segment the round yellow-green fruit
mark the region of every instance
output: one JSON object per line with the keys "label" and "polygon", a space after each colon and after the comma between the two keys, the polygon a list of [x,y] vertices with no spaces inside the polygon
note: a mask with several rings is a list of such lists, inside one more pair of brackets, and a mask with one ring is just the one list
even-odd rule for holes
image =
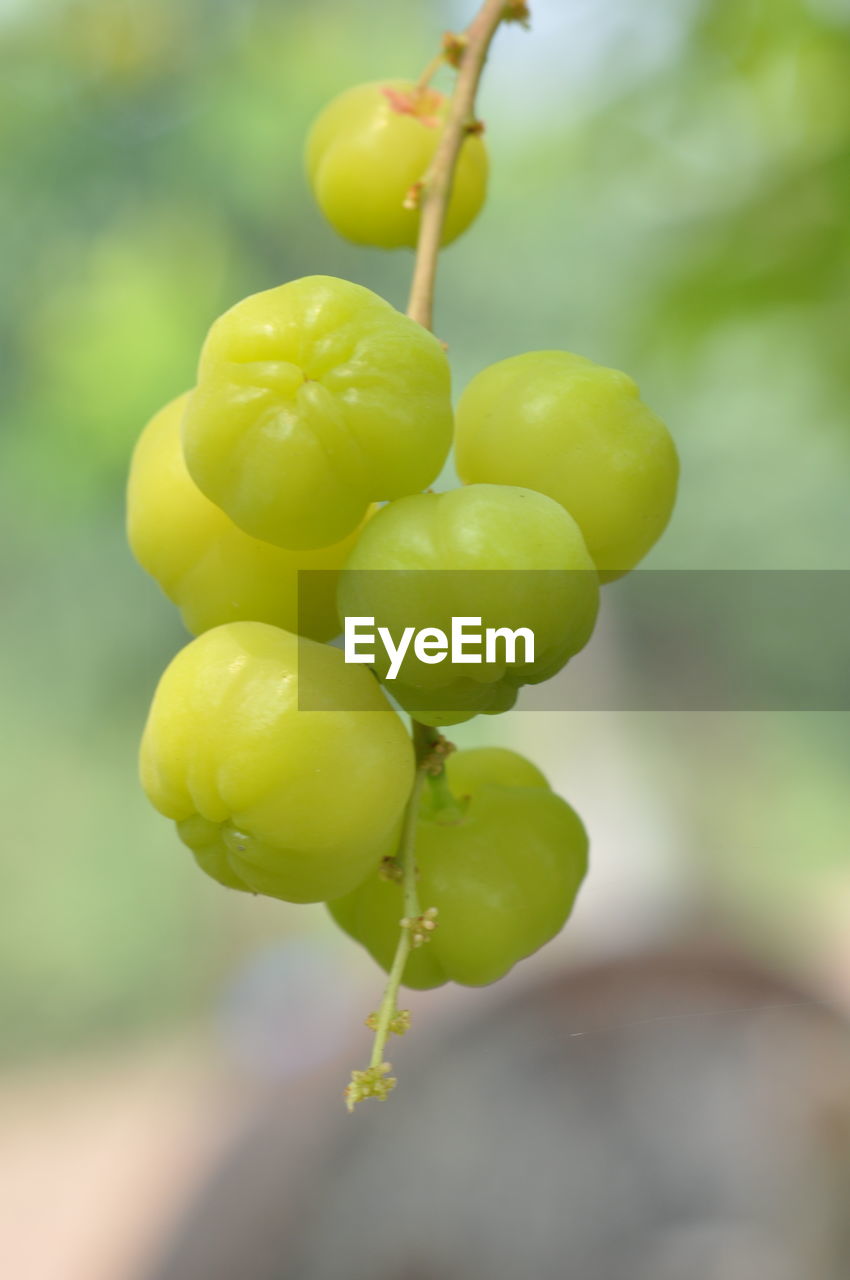
{"label": "round yellow-green fruit", "polygon": [[512,707],[522,686],[548,680],[585,646],[593,631],[599,604],[598,577],[576,521],[555,501],[539,492],[511,485],[477,484],[442,492],[413,495],[386,505],[366,524],[339,577],[338,606],[341,618],[371,618],[398,643],[405,630],[451,634],[454,619],[475,619],[474,632],[485,632],[527,630],[533,636],[533,655],[520,639],[511,653],[499,642],[488,660],[485,648],[467,656],[449,653],[437,662],[417,655],[415,642],[410,644],[394,676],[386,647],[376,643],[374,669],[398,703],[416,719],[430,725],[456,724],[480,714],[499,714]]}
{"label": "round yellow-green fruit", "polygon": [[[430,87],[419,88],[410,80],[390,80],[356,85],[334,98],[317,117],[308,136],[306,159],[309,182],[322,213],[341,236],[358,244],[389,248],[416,246],[419,227],[418,189],[430,167],[448,114],[449,98]],[[449,244],[469,226],[481,208],[486,195],[488,171],[487,151],[480,133],[469,133],[462,141],[442,234],[442,244]]]}
{"label": "round yellow-green fruit", "polygon": [[564,351],[539,351],[508,358],[483,370],[469,383],[457,406],[455,447],[458,473],[464,483],[510,483],[534,489],[558,501],[577,521],[602,582],[614,580],[638,564],[666,529],[675,501],[679,470],[677,451],[665,424],[642,402],[635,382],[625,374]]}
{"label": "round yellow-green fruit", "polygon": [[[423,912],[436,908],[435,927],[424,945],[410,951],[401,980],[410,988],[431,988],[449,981],[475,986],[494,982],[554,937],[566,922],[587,869],[588,839],[580,818],[565,800],[552,792],[540,771],[518,754],[504,749],[478,749],[450,756],[446,766],[447,784],[457,803],[445,808],[424,793],[415,834],[418,902]],[[405,915],[402,885],[382,872],[372,874],[350,894],[328,903],[331,915],[343,930],[360,942],[385,970],[390,968],[399,938],[400,921]]]}
{"label": "round yellow-green fruit", "polygon": [[371,504],[427,489],[440,471],[450,448],[453,428],[449,364],[438,340],[429,332],[365,287],[333,277],[312,275],[243,299],[213,323],[202,349],[196,386],[188,399],[182,419],[182,440],[187,469],[200,490],[249,535],[288,549],[314,549],[340,542],[359,526]]}
{"label": "round yellow-green fruit", "polygon": [[265,622],[319,641],[331,640],[340,629],[335,602],[338,572],[355,544],[359,529],[339,543],[314,551],[288,551],[247,535],[197,488],[184,463],[180,430],[188,394],[171,401],[152,418],[143,431],[133,453],[127,491],[127,532],[131,549],[140,566],[155,579],[168,597],[178,606],[187,629],[195,635],[226,622],[244,620]]}
{"label": "round yellow-green fruit", "polygon": [[367,671],[345,664],[341,652],[259,622],[235,622],[206,631],[177,654],[158,684],[141,743],[140,771],[143,788],[154,807],[177,824],[178,834],[206,873],[226,886],[296,902],[322,901],[349,892],[390,853],[415,772],[412,746],[407,730]]}

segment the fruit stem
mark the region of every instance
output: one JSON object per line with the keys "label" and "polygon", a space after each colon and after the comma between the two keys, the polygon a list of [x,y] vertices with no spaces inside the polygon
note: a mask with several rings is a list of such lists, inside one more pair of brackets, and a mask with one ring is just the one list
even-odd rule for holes
{"label": "fruit stem", "polygon": [[441,50],[438,54],[433,57],[426,67],[417,81],[415,87],[415,94],[422,94],[428,87],[433,78],[445,62],[445,53]]}
{"label": "fruit stem", "polygon": [[500,23],[523,18],[527,15],[526,7],[513,0],[486,0],[463,34],[464,45],[460,56],[457,78],[444,128],[432,163],[424,180],[420,201],[421,213],[415,263],[407,314],[428,329],[433,328],[433,308],[437,265],[444,223],[459,154],[469,126],[474,120],[475,102],[479,83],[491,42]]}
{"label": "fruit stem", "polygon": [[[445,125],[433,161],[423,181],[419,235],[407,314],[430,331],[433,327],[433,307],[437,265],[445,217],[461,145],[473,121],[477,90],[491,41],[502,21],[527,21],[528,10],[524,0],[487,0],[464,32],[452,41],[452,63],[457,55],[458,74]],[[412,719],[412,733],[416,762],[414,782],[404,815],[401,840],[396,860],[402,875],[404,917],[400,924],[399,940],[378,1011],[366,1023],[376,1031],[369,1067],[355,1072],[343,1095],[350,1113],[357,1102],[369,1097],[385,1099],[397,1081],[388,1074],[392,1067],[384,1058],[388,1038],[393,1031],[401,1035],[409,1024],[409,1013],[397,1009],[398,992],[411,948],[426,940],[435,926],[435,909],[421,913],[416,882],[415,840],[421,796],[426,780],[442,776],[444,758],[453,748],[437,730]],[[446,49],[430,64],[416,88],[423,89],[446,56]]]}
{"label": "fruit stem", "polygon": [[445,772],[442,768],[440,773],[429,777],[429,793],[432,810],[437,822],[444,825],[452,825],[462,822],[468,806],[468,799],[456,797],[450,789]]}
{"label": "fruit stem", "polygon": [[[413,787],[405,815],[400,846],[397,858],[402,870],[403,902],[404,918],[412,920],[417,918],[420,914],[416,882],[415,839],[420,797],[427,773],[422,765],[417,768]],[[391,1023],[398,1013],[397,998],[405,965],[412,946],[412,936],[409,928],[402,927],[393,961],[376,1019],[376,1034],[369,1066],[374,1069],[384,1062],[384,1056]]]}
{"label": "fruit stem", "polygon": [[385,1060],[386,1044],[391,1033],[403,1034],[410,1022],[409,1012],[398,1010],[397,1000],[405,966],[411,950],[434,926],[432,911],[423,916],[420,908],[416,881],[415,840],[422,791],[427,779],[442,767],[441,758],[448,748],[438,731],[412,720],[412,731],[416,762],[414,781],[404,814],[402,830],[396,861],[402,872],[403,911],[398,942],[379,1008],[366,1022],[376,1032],[368,1069],[353,1072],[351,1081],[343,1094],[350,1113],[358,1101],[371,1097],[385,1099],[397,1081],[388,1075],[391,1067]]}

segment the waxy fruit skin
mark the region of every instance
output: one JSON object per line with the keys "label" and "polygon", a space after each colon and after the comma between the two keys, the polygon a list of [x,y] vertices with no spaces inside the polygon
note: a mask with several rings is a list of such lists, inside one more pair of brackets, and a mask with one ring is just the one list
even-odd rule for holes
{"label": "waxy fruit skin", "polygon": [[449,365],[437,338],[368,289],[333,277],[312,275],[248,297],[223,314],[211,327],[200,357],[197,384],[186,405],[182,425],[184,454],[189,472],[201,491],[249,535],[288,549],[312,549],[328,546],[350,535],[362,521],[370,504],[421,491],[437,477],[450,448],[453,428]]}
{"label": "waxy fruit skin", "polygon": [[[449,634],[453,617],[482,617],[482,628],[528,628],[535,634],[534,661],[508,664],[503,660],[475,665],[445,661],[430,666],[417,661],[411,649],[387,689],[411,715],[429,725],[446,725],[464,721],[479,713],[495,714],[511,708],[522,684],[537,683],[553,675],[588,642],[596,620],[599,595],[597,574],[576,522],[557,502],[539,493],[514,486],[481,484],[441,493],[410,496],[381,508],[365,527],[339,578],[339,616],[372,617],[398,639],[405,627],[438,628]],[[377,647],[375,669],[384,680],[390,664],[385,651]]]}
{"label": "waxy fruit skin", "polygon": [[[417,888],[421,910],[437,908],[436,927],[426,944],[410,952],[402,982],[411,988],[427,989],[451,981],[470,986],[486,985],[504,976],[517,962],[536,951],[559,932],[569,916],[587,868],[588,840],[582,823],[569,804],[553,792],[537,769],[516,753],[500,748],[459,751],[447,759],[447,783],[459,802],[459,815],[434,808],[426,791],[416,831]],[[389,969],[398,939],[399,918],[403,915],[402,886],[376,873],[349,895],[328,904],[332,916],[343,929],[363,945],[383,968]]]}
{"label": "waxy fruit skin", "polygon": [[[331,639],[341,630],[336,610],[337,573],[355,544],[359,529],[341,542],[315,551],[288,551],[248,536],[198,489],[185,467],[180,434],[182,417],[189,397],[187,393],[168,404],[151,419],[139,438],[132,458],[127,494],[127,535],[134,557],[178,607],[187,629],[195,636],[212,627],[239,620],[261,621],[323,642]],[[299,601],[299,571],[311,571],[301,582]]]}
{"label": "waxy fruit skin", "polygon": [[679,472],[678,453],[666,427],[640,399],[638,388],[628,375],[564,351],[539,351],[511,357],[483,370],[471,381],[458,402],[455,446],[458,474],[464,483],[509,483],[527,486],[557,500],[577,521],[603,583],[614,580],[637,565],[666,529],[675,501]]}
{"label": "waxy fruit skin", "polygon": [[[446,96],[428,87],[419,91],[411,80],[395,80],[360,84],[341,93],[322,110],[311,130],[305,150],[308,178],[321,211],[338,234],[355,243],[388,249],[416,246],[420,219],[416,196],[416,185],[426,180],[450,105]],[[488,172],[487,148],[480,134],[474,132],[463,139],[442,234],[442,244],[448,244],[465,231],[480,211],[486,196]]]}
{"label": "waxy fruit skin", "polygon": [[[177,824],[179,834],[206,873],[225,885],[295,902],[319,901],[351,891],[393,848],[396,830],[413,782],[414,762],[411,738],[367,670],[345,665],[339,651],[259,622],[236,622],[206,631],[177,654],[159,682],[143,735],[140,757],[141,783],[154,807]],[[299,693],[325,709],[300,710]]]}

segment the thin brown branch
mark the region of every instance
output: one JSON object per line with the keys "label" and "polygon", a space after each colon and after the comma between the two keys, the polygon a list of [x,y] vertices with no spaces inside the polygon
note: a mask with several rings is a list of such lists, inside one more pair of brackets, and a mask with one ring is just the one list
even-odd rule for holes
{"label": "thin brown branch", "polygon": [[479,83],[491,42],[501,22],[518,16],[519,5],[505,0],[485,0],[484,4],[463,34],[464,47],[445,125],[433,161],[425,178],[420,202],[421,214],[414,270],[407,314],[428,329],[433,328],[433,305],[438,258],[447,208],[451,193],[455,170],[462,145],[469,126],[474,121],[475,103]]}

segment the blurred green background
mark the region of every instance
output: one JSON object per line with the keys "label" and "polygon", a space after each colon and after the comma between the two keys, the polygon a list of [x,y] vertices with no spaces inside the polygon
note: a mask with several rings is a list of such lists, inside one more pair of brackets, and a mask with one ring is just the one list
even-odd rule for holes
{"label": "blurred green background", "polygon": [[[313,271],[349,277],[404,305],[412,259],[340,243],[314,210],[302,170],[303,136],[327,98],[360,79],[419,74],[443,29],[463,25],[470,7],[410,0],[395,6],[355,0],[6,0],[0,6],[0,261],[2,664],[3,875],[0,1010],[5,1061],[22,1061],[193,1023],[249,955],[278,938],[315,934],[347,956],[318,908],[297,910],[227,894],[200,875],[138,791],[136,744],[157,675],[184,638],[175,612],[133,563],[123,541],[123,487],[131,445],[151,413],[191,384],[199,345],[212,318],[243,295]],[[850,5],[830,0],[537,0],[530,34],[511,26],[498,35],[480,101],[493,163],[489,202],[478,224],[442,260],[437,318],[459,388],[485,363],[534,347],[566,347],[633,373],[680,443],[684,477],[675,521],[648,563],[653,567],[850,568],[850,292]],[[850,903],[847,716],[827,714],[717,717],[526,715],[465,727],[459,739],[518,742],[560,781],[574,771],[592,809],[623,803],[622,839],[646,853],[652,872],[632,862],[618,914],[589,913],[588,936],[675,897],[678,925],[713,918],[793,963],[848,926],[850,907],[828,928],[825,907]],[[616,849],[602,832],[598,902],[617,880]]]}

